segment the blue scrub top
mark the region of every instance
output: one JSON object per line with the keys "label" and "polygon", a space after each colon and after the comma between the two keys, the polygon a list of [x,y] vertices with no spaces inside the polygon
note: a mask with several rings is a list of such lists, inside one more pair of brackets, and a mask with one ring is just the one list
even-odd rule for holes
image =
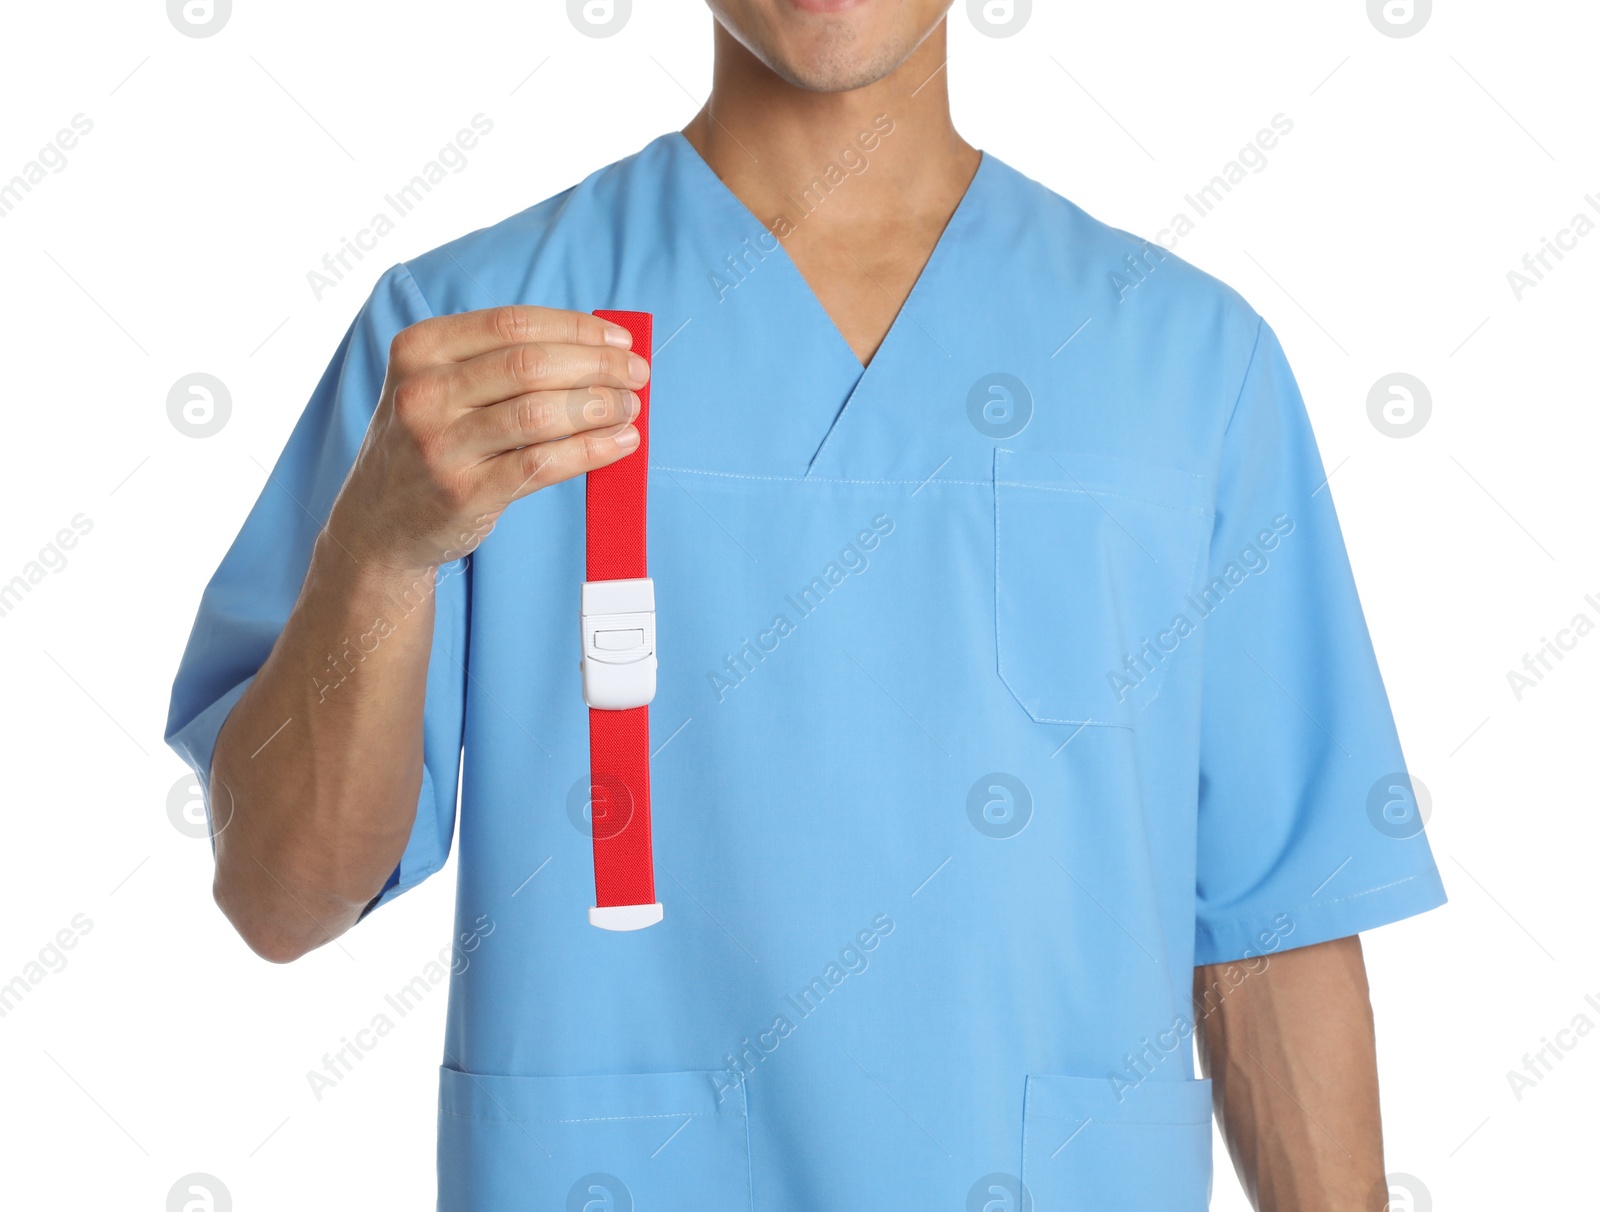
{"label": "blue scrub top", "polygon": [[[1193,1077],[1194,1021],[1282,950],[1349,935],[1439,905],[1446,899],[1424,835],[1308,417],[1277,337],[1235,292],[1159,248],[1113,228],[988,154],[866,372],[777,241],[675,132],[541,204],[385,272],[351,326],[204,599],[174,687],[168,739],[206,785],[217,730],[275,642],[379,396],[391,337],[426,317],[511,303],[655,313],[648,554],[658,600],[659,689],[651,709],[659,926],[621,935],[592,928],[586,716],[578,670],[584,519],[582,481],[556,485],[512,506],[476,553],[441,569],[425,713],[425,772],[414,833],[380,905],[442,867],[460,815],[457,950],[438,1103],[441,1210],[741,1208],[777,1212],[856,1208],[1203,1209],[1211,1179],[1210,1083]],[[1190,993],[1195,965],[1239,960],[1196,1007]]]}

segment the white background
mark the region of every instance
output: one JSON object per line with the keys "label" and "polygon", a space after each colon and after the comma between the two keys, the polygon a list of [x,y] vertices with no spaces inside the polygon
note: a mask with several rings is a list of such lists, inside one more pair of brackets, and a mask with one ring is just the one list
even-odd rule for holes
{"label": "white background", "polygon": [[[185,769],[161,743],[169,686],[200,595],[354,312],[383,268],[539,201],[691,117],[710,85],[710,17],[698,0],[650,0],[615,37],[584,37],[559,3],[241,3],[214,37],[180,36],[159,1],[7,6],[0,77],[0,182],[82,112],[94,129],[0,224],[5,389],[0,583],[19,573],[79,513],[93,528],[0,624],[7,795],[0,984],[18,975],[80,913],[93,927],[0,1023],[7,1206],[161,1209],[180,1175],[214,1174],[240,1209],[431,1208],[435,1086],[446,998],[441,987],[319,1102],[305,1078],[450,942],[454,865],[344,938],[287,968],[254,959],[210,903],[210,851],[169,820],[168,796]],[[1580,1015],[1600,1025],[1600,967],[1593,935],[1594,759],[1600,633],[1586,638],[1518,702],[1505,675],[1580,612],[1600,623],[1600,543],[1594,532],[1598,231],[1518,301],[1506,274],[1600,195],[1593,72],[1600,15],[1587,3],[1442,3],[1415,37],[1381,35],[1361,1],[1042,5],[1013,37],[983,36],[959,0],[950,18],[953,109],[965,137],[1116,225],[1152,236],[1277,113],[1295,129],[1176,251],[1240,289],[1281,335],[1307,396],[1412,769],[1434,796],[1430,834],[1452,903],[1366,937],[1379,1027],[1389,1168],[1416,1176],[1440,1210],[1570,1206],[1593,1195],[1600,1034],[1579,1036],[1553,1072],[1517,1099],[1505,1075]],[[305,276],[480,111],[494,131],[346,280],[317,301]],[[213,438],[185,437],[166,417],[168,388],[198,370],[228,385],[233,415]],[[1387,437],[1367,418],[1368,389],[1395,370],[1426,383],[1434,411],[1415,437]],[[1215,1207],[1247,1207],[1219,1145]],[[892,1192],[871,1192],[861,1207],[896,1207]]]}

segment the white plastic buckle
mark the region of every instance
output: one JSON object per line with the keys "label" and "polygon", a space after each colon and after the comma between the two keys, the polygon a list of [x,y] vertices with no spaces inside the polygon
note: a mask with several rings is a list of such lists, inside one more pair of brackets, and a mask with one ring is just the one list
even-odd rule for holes
{"label": "white plastic buckle", "polygon": [[628,931],[646,928],[663,920],[663,906],[659,903],[652,904],[593,907],[589,908],[589,921],[592,926],[612,931]]}
{"label": "white plastic buckle", "polygon": [[651,703],[656,690],[656,631],[653,580],[647,577],[583,582],[580,613],[583,653],[581,664],[584,700],[591,709],[624,710]]}

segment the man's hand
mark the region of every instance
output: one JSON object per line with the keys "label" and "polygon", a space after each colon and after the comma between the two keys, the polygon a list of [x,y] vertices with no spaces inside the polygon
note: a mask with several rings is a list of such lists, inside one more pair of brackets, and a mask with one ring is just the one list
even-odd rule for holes
{"label": "man's hand", "polygon": [[[215,899],[248,944],[267,959],[285,963],[334,938],[355,922],[401,858],[414,824],[423,774],[423,712],[434,627],[437,567],[476,550],[510,501],[613,462],[638,449],[637,394],[649,375],[626,330],[592,315],[521,305],[429,319],[402,331],[393,341],[385,381],[363,444],[316,543],[301,593],[267,659],[226,720],[217,739],[210,788],[216,850]],[[376,637],[332,696],[317,688],[331,652],[344,652],[355,636]]]}
{"label": "man's hand", "polygon": [[648,380],[648,363],[631,349],[628,330],[585,313],[528,306],[508,306],[429,319],[403,330],[392,342],[385,383],[363,447],[335,506],[329,527],[350,552],[398,571],[420,572],[471,552],[511,502],[534,491],[614,462],[637,447],[640,435],[630,422],[640,411],[636,390]]}
{"label": "man's hand", "polygon": [[1214,1107],[1241,1180],[1258,1212],[1381,1212],[1386,1203],[1373,1022],[1360,939],[1358,935],[1236,963],[1197,967],[1194,991],[1202,1067],[1214,1083]]}

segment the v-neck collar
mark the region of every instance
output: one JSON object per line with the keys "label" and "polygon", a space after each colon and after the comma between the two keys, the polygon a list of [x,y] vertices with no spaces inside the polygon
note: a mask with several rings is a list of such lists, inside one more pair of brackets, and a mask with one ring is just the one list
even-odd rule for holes
{"label": "v-neck collar", "polygon": [[[963,224],[968,213],[978,205],[978,198],[992,173],[992,155],[979,148],[980,160],[974,173],[913,284],[869,362],[863,364],[810,284],[792,260],[781,239],[777,239],[775,255],[798,286],[807,303],[832,335],[833,341],[847,363],[855,369],[857,384],[852,396],[898,338],[906,323],[917,323],[907,314],[928,290],[926,285],[948,257],[951,233]],[[764,232],[770,230],[726,184],[681,131],[674,131],[665,136],[680,158],[688,160],[691,174],[699,176],[743,224],[753,224]]]}

